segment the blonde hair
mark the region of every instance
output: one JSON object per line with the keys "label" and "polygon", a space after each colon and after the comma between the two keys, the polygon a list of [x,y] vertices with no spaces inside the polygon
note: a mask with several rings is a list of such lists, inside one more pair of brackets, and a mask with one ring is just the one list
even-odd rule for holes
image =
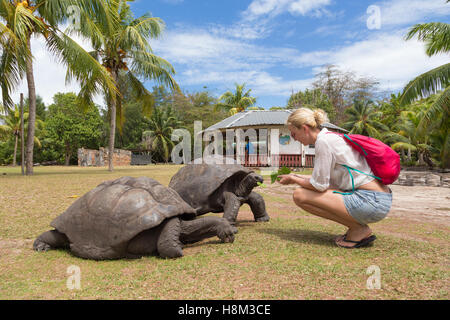
{"label": "blonde hair", "polygon": [[291,125],[297,128],[301,128],[302,125],[307,125],[312,128],[320,128],[322,124],[329,121],[328,118],[327,113],[321,109],[312,110],[308,108],[299,108],[292,113],[289,117],[287,121],[287,125]]}

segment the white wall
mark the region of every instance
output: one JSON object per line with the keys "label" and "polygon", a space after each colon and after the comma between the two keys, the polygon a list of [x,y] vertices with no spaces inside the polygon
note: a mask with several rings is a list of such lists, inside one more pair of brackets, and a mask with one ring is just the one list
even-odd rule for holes
{"label": "white wall", "polygon": [[283,145],[279,143],[280,135],[286,136],[290,136],[290,131],[286,127],[282,127],[276,128],[270,128],[270,155],[279,154],[285,154],[300,155],[302,152],[302,145],[300,142],[296,141],[291,137],[288,145]]}

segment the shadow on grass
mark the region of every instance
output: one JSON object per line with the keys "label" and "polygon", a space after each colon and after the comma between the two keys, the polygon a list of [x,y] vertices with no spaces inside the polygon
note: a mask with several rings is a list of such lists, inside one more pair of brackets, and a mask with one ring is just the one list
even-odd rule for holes
{"label": "shadow on grass", "polygon": [[336,247],[334,240],[337,235],[319,231],[300,229],[284,229],[266,228],[257,230],[257,232],[263,233],[276,236],[283,240],[301,243],[316,244],[325,246],[330,247]]}

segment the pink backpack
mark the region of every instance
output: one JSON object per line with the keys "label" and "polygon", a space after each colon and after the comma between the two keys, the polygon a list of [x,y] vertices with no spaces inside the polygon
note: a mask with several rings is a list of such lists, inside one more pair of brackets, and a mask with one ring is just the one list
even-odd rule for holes
{"label": "pink backpack", "polygon": [[[391,148],[382,142],[374,138],[369,137],[357,134],[343,134],[331,132],[345,138],[344,139],[351,147],[364,156],[374,175],[373,177],[381,181],[385,185],[391,184],[396,181],[400,173],[401,168],[400,163],[400,155]],[[350,167],[344,165],[349,171],[353,170],[361,173],[365,173]]]}

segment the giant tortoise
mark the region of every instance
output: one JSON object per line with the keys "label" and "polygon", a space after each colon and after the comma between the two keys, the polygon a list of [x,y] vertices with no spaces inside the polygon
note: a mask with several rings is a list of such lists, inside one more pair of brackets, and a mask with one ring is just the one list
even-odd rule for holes
{"label": "giant tortoise", "polygon": [[213,164],[203,163],[199,164],[191,163],[180,169],[172,178],[168,186],[175,190],[181,197],[186,202],[195,209],[197,215],[200,215],[211,212],[215,213],[224,212],[223,217],[234,225],[241,205],[245,203],[249,204],[254,216],[255,221],[260,222],[269,220],[269,216],[266,211],[265,204],[263,197],[255,192],[251,190],[259,184],[263,182],[263,177],[248,169],[238,164]]}
{"label": "giant tortoise", "polygon": [[233,242],[237,229],[229,224],[226,219],[215,217],[207,217],[195,219],[195,210],[184,201],[180,197],[175,191],[162,185],[153,179],[146,177],[135,178],[125,177],[119,179],[104,182],[77,200],[63,213],[51,222],[51,226],[56,229],[42,233],[35,241],[32,247],[37,251],[45,251],[58,248],[69,248],[74,255],[84,258],[99,260],[107,259],[136,258],[156,253],[165,258],[175,258],[183,255],[182,248],[184,244],[196,242],[209,237],[217,236],[224,242]]}

